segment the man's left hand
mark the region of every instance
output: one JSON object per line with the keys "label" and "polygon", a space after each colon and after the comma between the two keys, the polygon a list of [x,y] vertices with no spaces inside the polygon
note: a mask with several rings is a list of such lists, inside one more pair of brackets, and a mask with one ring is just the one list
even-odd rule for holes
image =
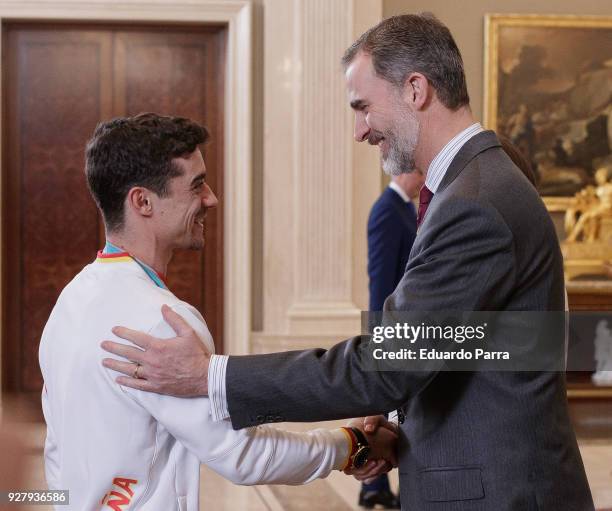
{"label": "man's left hand", "polygon": [[118,377],[116,381],[122,385],[141,390],[182,397],[190,397],[208,395],[208,369],[211,355],[195,332],[183,318],[166,305],[162,306],[162,316],[178,335],[170,339],[159,339],[141,332],[122,327],[115,327],[112,331],[116,336],[130,341],[140,348],[104,340],[101,345],[104,350],[129,360],[129,362],[107,358],[103,359],[103,365],[108,368],[127,375]]}

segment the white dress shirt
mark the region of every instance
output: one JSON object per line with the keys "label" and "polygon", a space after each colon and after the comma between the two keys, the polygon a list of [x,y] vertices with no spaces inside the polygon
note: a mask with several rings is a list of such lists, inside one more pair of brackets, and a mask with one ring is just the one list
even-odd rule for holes
{"label": "white dress shirt", "polygon": [[[425,184],[429,190],[435,194],[451,163],[459,151],[468,140],[484,130],[480,123],[474,123],[451,139],[434,158],[430,164],[426,175]],[[208,389],[212,407],[213,420],[222,420],[230,417],[227,401],[226,390],[226,371],[228,356],[222,355],[212,355],[210,362],[208,376]],[[396,183],[392,182],[388,185],[404,198],[405,194]]]}
{"label": "white dress shirt", "polygon": [[425,184],[430,191],[435,195],[451,163],[459,151],[467,141],[480,132],[484,131],[480,123],[474,123],[451,139],[434,158],[430,163],[425,180]]}

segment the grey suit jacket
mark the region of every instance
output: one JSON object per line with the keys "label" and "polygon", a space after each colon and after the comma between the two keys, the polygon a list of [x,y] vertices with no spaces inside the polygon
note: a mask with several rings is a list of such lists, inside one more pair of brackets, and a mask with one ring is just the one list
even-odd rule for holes
{"label": "grey suit jacket", "polygon": [[[271,421],[316,421],[370,415],[401,408],[407,418],[401,426],[399,471],[402,505],[409,510],[588,511],[594,507],[567,408],[564,373],[539,372],[364,372],[359,362],[359,345],[367,339],[357,336],[326,350],[321,349],[229,358],[227,373],[227,396],[232,422],[235,429]],[[561,311],[564,307],[564,284],[562,258],[553,224],[538,194],[502,150],[495,134],[489,130],[471,138],[456,155],[431,203],[415,241],[404,277],[384,305],[387,310],[499,310]]]}

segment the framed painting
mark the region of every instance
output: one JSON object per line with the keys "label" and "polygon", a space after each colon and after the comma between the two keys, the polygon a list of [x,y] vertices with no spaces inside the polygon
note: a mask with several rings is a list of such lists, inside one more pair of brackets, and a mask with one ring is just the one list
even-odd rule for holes
{"label": "framed painting", "polygon": [[484,125],[511,139],[531,162],[538,178],[540,192],[549,210],[560,212],[568,208],[576,194],[586,187],[595,185],[595,173],[602,168],[612,168],[612,17],[489,14],[485,19],[485,96]]}

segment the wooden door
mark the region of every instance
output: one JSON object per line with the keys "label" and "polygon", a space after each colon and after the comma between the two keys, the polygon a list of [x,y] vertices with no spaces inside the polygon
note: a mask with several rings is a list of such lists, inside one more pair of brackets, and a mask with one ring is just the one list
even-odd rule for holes
{"label": "wooden door", "polygon": [[[223,100],[225,33],[224,27],[144,27],[30,24],[12,24],[4,27],[3,164],[3,335],[4,389],[11,391],[39,391],[42,381],[38,365],[38,346],[42,329],[61,290],[83,266],[91,262],[104,242],[103,225],[87,189],[84,176],[84,146],[99,121],[146,111],[189,117],[207,126],[213,140],[203,148],[210,184],[219,197],[223,191]],[[222,352],[223,256],[222,211],[221,207],[207,216],[205,252],[177,252],[169,270],[169,287],[176,295],[197,307],[205,317],[219,351]]]}

